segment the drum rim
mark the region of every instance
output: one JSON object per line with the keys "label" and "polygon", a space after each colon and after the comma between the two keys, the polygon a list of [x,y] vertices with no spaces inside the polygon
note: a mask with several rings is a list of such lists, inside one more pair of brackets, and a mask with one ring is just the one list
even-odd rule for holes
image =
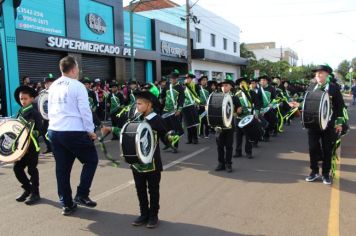
{"label": "drum rim", "polygon": [[[207,104],[208,108],[209,108],[211,97],[214,93],[215,95],[215,92],[212,92],[209,96],[207,102]],[[208,126],[211,126],[209,118],[209,109],[205,109],[207,110],[207,118]]]}
{"label": "drum rim", "polygon": [[139,138],[136,134],[135,139],[135,143],[136,153],[139,154],[138,157],[140,161],[144,164],[147,164],[152,163],[154,151],[155,151],[155,140],[152,128],[147,122],[140,122],[138,128],[137,127],[137,132],[140,133],[142,133],[138,131],[141,130],[141,131],[145,128],[147,128],[152,138],[150,153],[146,156],[150,158],[147,158],[147,160],[144,160],[140,157],[144,155],[143,154],[140,148],[138,148],[140,143],[140,136]]}
{"label": "drum rim", "polygon": [[[327,92],[324,92],[320,101],[319,108],[319,125],[321,129],[321,130],[325,130],[329,121],[330,113],[330,101],[329,96]],[[322,118],[324,107],[323,105],[325,101],[327,104],[327,111],[326,120],[323,120]]]}
{"label": "drum rim", "polygon": [[[30,141],[28,141],[24,140],[26,141],[25,145],[24,150],[21,155],[17,158],[13,160],[9,161],[0,160],[1,162],[6,163],[13,163],[22,159],[26,153],[28,148],[29,148]],[[25,131],[27,132],[22,135],[28,136],[29,132],[30,132],[23,122],[22,123],[19,119],[15,119],[11,118],[9,119],[5,119],[7,120],[0,125],[1,126],[7,122],[11,121],[12,122],[14,121],[19,123],[24,126],[25,126]],[[0,156],[1,158],[1,154]]]}
{"label": "drum rim", "polygon": [[38,109],[43,119],[48,120],[49,120],[48,115],[48,113],[45,113],[44,109],[43,108],[44,99],[47,98],[47,103],[48,101],[48,91],[43,91],[43,92],[39,94],[37,104]]}
{"label": "drum rim", "polygon": [[[230,94],[224,94],[224,96],[222,104],[222,114],[223,120],[225,127],[230,127],[232,122],[233,116],[233,103],[232,98]],[[230,114],[231,114],[229,118],[228,118],[225,116],[226,112],[227,103],[230,102],[231,106],[230,110],[231,110]],[[225,103],[225,107],[224,105]]]}
{"label": "drum rim", "polygon": [[[131,123],[139,124],[136,130],[135,141],[135,148],[137,157],[141,163],[146,164],[151,163],[153,159],[153,155],[155,150],[155,142],[152,129],[150,125],[146,122],[144,121],[142,122],[126,122],[122,128],[120,132],[120,150],[121,152],[120,157],[124,159],[127,163],[125,156],[123,152],[122,143],[123,135],[128,125],[133,124]],[[141,130],[146,127],[148,127],[148,131],[149,131],[152,138],[153,138],[151,144],[151,150],[148,156],[150,156],[150,162],[147,162],[147,163],[141,159],[142,153],[139,149],[137,143],[138,145],[140,141],[138,136],[137,138],[137,134],[139,131],[140,128]]]}
{"label": "drum rim", "polygon": [[[243,118],[241,120],[238,125],[239,128],[243,128],[248,124],[252,122],[250,121],[252,121],[254,116],[252,115],[248,115]],[[242,121],[246,120],[249,119],[249,122],[244,125],[239,125],[242,124]]]}

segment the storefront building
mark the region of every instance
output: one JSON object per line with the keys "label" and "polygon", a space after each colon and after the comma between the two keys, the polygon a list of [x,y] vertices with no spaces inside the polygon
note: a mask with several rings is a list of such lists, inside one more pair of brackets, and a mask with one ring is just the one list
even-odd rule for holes
{"label": "storefront building", "polygon": [[[13,99],[11,90],[5,89],[13,84],[12,88],[18,86],[20,79],[26,76],[31,77],[31,84],[42,80],[51,73],[54,77],[60,77],[59,64],[60,59],[67,55],[72,55],[77,58],[81,70],[80,77],[87,76],[93,80],[97,78],[106,81],[115,79],[122,82],[127,81],[131,78],[130,71],[130,28],[129,13],[124,11],[122,0],[53,0],[49,1],[35,0],[22,0],[20,5],[17,9],[17,17],[15,21],[18,70],[18,78],[11,77],[7,79],[8,83],[6,86],[4,75],[1,79],[2,110],[1,116],[9,115],[17,109],[8,110],[9,102],[4,100]],[[153,81],[157,77],[155,67],[161,55],[155,49],[156,45],[154,36],[152,32],[153,24],[151,19],[134,14],[133,26],[134,30],[134,37],[135,79],[140,82]],[[0,62],[2,62],[4,53],[0,53]],[[0,42],[4,42],[4,36]]]}

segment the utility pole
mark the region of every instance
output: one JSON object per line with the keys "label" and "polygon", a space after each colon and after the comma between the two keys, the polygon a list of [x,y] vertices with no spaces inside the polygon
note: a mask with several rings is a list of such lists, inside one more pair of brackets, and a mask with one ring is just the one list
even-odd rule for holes
{"label": "utility pole", "polygon": [[283,49],[281,45],[280,50],[280,61],[284,60],[283,59]]}
{"label": "utility pole", "polygon": [[134,62],[135,64],[134,57],[134,40],[133,23],[133,13],[134,9],[133,8],[133,4],[134,0],[131,0],[129,4],[130,24],[130,73],[131,77],[130,80],[132,81],[136,81],[135,74],[135,67]]}
{"label": "utility pole", "polygon": [[191,71],[192,68],[191,67],[192,56],[191,53],[191,48],[190,31],[190,9],[189,0],[186,0],[186,19],[187,37],[187,54],[188,70],[188,74],[190,70]]}

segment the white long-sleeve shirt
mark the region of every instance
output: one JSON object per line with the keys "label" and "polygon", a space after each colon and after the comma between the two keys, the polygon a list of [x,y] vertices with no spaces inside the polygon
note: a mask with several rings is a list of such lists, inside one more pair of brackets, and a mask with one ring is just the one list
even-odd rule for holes
{"label": "white long-sleeve shirt", "polygon": [[86,89],[84,85],[77,80],[62,76],[52,83],[49,89],[48,104],[49,130],[58,131],[81,131],[94,132],[94,127],[92,113],[89,106],[88,94]]}

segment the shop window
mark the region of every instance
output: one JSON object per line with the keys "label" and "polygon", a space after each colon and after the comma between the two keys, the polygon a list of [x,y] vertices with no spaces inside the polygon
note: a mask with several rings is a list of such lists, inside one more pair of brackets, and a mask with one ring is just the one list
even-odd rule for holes
{"label": "shop window", "polygon": [[214,72],[213,70],[212,75],[212,79],[217,81],[218,82],[222,82],[223,80],[223,72]]}
{"label": "shop window", "polygon": [[211,34],[211,46],[214,47],[215,47],[216,43],[216,41],[215,43],[216,38],[215,34]]}
{"label": "shop window", "polygon": [[196,38],[197,43],[201,43],[201,29],[197,28],[195,28]]}
{"label": "shop window", "polygon": [[237,53],[237,43],[235,41],[233,44],[234,53]]}
{"label": "shop window", "polygon": [[223,46],[224,50],[227,50],[227,39],[225,38],[223,38]]}

